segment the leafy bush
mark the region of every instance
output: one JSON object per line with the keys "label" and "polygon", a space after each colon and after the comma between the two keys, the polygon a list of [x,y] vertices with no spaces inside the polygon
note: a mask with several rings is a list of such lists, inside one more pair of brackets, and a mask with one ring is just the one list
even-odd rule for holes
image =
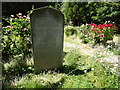
{"label": "leafy bush", "polygon": [[66,20],[69,22],[71,20],[73,21],[73,25],[79,26],[82,23],[92,23],[90,22],[99,23],[104,23],[104,22],[109,20],[116,23],[118,27],[119,26],[120,26],[119,24],[120,20],[118,17],[120,14],[119,9],[120,3],[116,2],[65,2],[61,3],[63,4],[61,7],[61,11],[62,11],[64,15]]}
{"label": "leafy bush", "polygon": [[106,44],[107,40],[112,40],[115,32],[118,28],[119,27],[117,27],[113,24],[98,24],[100,25],[94,24],[90,24],[86,26],[82,25],[85,27],[88,27],[83,29],[85,30],[81,31],[82,35],[82,37],[81,37],[84,43],[85,42],[95,44],[99,43]]}
{"label": "leafy bush", "polygon": [[77,32],[77,29],[75,27],[71,26],[67,26],[64,28],[65,34],[66,36],[70,36],[75,34],[76,36]]}
{"label": "leafy bush", "polygon": [[28,59],[25,60],[20,57],[18,57],[6,63],[3,63],[3,76],[9,74],[13,75],[22,74],[26,72],[28,72],[26,73],[30,72],[34,70],[33,67],[34,66],[33,59],[28,58]]}
{"label": "leafy bush", "polygon": [[14,57],[12,56],[16,55],[23,54],[24,56],[30,54],[31,52],[30,50],[31,46],[30,35],[31,37],[30,28],[30,17],[26,17],[25,14],[23,17],[22,13],[20,13],[15,16],[13,15],[12,14],[10,18],[4,18],[9,24],[9,26],[3,27],[1,32],[2,34],[2,45],[3,49],[2,50],[3,57],[7,55],[10,56]]}

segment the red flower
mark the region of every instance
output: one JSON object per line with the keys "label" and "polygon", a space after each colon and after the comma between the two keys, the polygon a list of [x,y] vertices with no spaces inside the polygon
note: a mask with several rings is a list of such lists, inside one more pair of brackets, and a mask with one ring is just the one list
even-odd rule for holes
{"label": "red flower", "polygon": [[99,29],[103,29],[104,25],[100,24],[98,25]]}
{"label": "red flower", "polygon": [[87,34],[89,32],[84,32]]}
{"label": "red flower", "polygon": [[109,26],[107,24],[103,24],[103,27],[107,28]]}
{"label": "red flower", "polygon": [[108,24],[108,28],[109,27],[113,26],[113,24]]}
{"label": "red flower", "polygon": [[98,31],[98,33],[101,33],[103,31]]}
{"label": "red flower", "polygon": [[99,27],[95,24],[91,24],[89,25],[94,27],[92,28],[96,28]]}
{"label": "red flower", "polygon": [[98,29],[93,29],[90,31],[94,31]]}
{"label": "red flower", "polygon": [[113,27],[116,29],[118,29],[118,27]]}
{"label": "red flower", "polygon": [[99,37],[103,37],[103,35],[98,35]]}

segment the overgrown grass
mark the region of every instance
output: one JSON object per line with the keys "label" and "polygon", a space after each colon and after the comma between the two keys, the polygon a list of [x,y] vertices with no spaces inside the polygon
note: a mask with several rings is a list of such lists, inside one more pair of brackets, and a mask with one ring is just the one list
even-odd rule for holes
{"label": "overgrown grass", "polygon": [[60,74],[53,72],[51,72],[45,73],[44,72],[38,75],[34,74],[27,74],[21,78],[16,79],[18,78],[16,78],[12,83],[12,87],[17,88],[57,88],[55,87],[60,88],[61,87],[61,83],[64,81],[65,77],[65,75],[64,74]]}
{"label": "overgrown grass", "polygon": [[[36,74],[29,72],[28,74],[28,69],[30,68],[32,61],[33,60],[29,60],[29,63],[25,66],[29,66],[27,67],[26,68],[26,74],[25,72],[21,72],[23,70],[22,68],[18,68],[16,67],[20,67],[18,66],[23,67],[24,64],[19,64],[18,65],[19,59],[16,65],[15,64],[16,62],[13,61],[13,62],[8,63],[9,69],[5,69],[6,64],[4,64],[4,68],[6,76],[5,78],[8,79],[7,77],[8,71],[10,76],[10,72],[14,71],[20,73],[20,72],[22,73],[22,76],[18,76],[16,75],[17,73],[14,75],[12,75],[13,79],[8,82],[10,84],[6,85],[9,89],[9,87],[16,88],[118,88],[118,77],[117,72],[113,72],[109,69],[110,65],[105,65],[102,63],[98,62],[98,60],[96,60],[100,58],[101,57],[93,56],[89,56],[81,55],[81,54],[78,49],[77,51],[76,49],[74,50],[72,49],[71,51],[67,52],[65,52],[64,61],[63,65],[60,71],[59,69],[58,72],[54,71],[49,71],[39,73],[41,74]],[[32,72],[34,68],[32,66],[31,68]]]}

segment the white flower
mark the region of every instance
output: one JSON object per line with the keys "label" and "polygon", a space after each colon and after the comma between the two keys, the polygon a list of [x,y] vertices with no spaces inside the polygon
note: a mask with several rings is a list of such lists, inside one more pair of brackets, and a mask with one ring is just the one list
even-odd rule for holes
{"label": "white flower", "polygon": [[19,16],[22,16],[22,13],[18,13]]}
{"label": "white flower", "polygon": [[87,73],[87,70],[84,70],[85,73]]}
{"label": "white flower", "polygon": [[94,68],[90,69],[93,70],[94,70]]}

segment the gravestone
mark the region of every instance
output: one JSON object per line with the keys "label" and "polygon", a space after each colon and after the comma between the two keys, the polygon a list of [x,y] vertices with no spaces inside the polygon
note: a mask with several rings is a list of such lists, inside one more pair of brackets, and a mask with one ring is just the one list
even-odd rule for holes
{"label": "gravestone", "polygon": [[62,63],[63,44],[63,39],[64,35],[63,33],[64,29],[63,20],[64,17],[62,13],[59,11],[55,9],[47,7],[42,7],[44,8],[41,8],[33,10],[33,12],[30,16],[31,20],[31,28],[32,34],[33,50],[33,56],[34,62],[35,72],[40,72],[41,70],[45,70],[57,68],[61,67]]}

